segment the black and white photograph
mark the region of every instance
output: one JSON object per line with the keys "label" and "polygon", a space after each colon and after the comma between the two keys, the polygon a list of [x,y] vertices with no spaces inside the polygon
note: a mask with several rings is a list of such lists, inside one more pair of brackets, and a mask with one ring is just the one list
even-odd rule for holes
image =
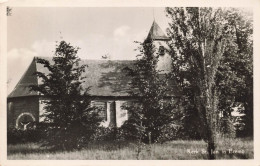
{"label": "black and white photograph", "polygon": [[6,112],[2,107],[0,112],[5,114],[6,153],[8,161],[15,160],[152,160],[240,160],[251,161],[255,159],[255,132],[254,79],[254,7],[179,6],[172,4],[163,6],[102,6],[98,7],[78,6],[6,6],[6,83],[6,95],[1,94],[6,103]]}

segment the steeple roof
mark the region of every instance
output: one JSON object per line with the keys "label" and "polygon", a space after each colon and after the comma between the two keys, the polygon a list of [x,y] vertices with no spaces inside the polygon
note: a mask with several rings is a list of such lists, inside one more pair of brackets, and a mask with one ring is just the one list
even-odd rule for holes
{"label": "steeple roof", "polygon": [[149,33],[147,37],[147,39],[158,40],[170,40],[170,38],[165,35],[162,30],[159,26],[154,20],[153,23],[150,29]]}

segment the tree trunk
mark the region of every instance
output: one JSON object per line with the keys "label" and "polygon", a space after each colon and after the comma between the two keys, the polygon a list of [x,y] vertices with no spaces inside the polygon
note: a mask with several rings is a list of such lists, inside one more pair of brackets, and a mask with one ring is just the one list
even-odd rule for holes
{"label": "tree trunk", "polygon": [[207,148],[208,152],[208,159],[212,160],[216,159],[214,151],[215,151],[215,143],[212,133],[211,132],[209,136],[208,140],[209,138],[208,143],[208,150]]}
{"label": "tree trunk", "polygon": [[[207,147],[208,155],[208,159],[212,160],[215,159],[215,153],[214,155],[215,147],[215,126],[213,121],[214,116],[212,115],[216,112],[213,111],[215,111],[212,104],[209,104],[210,101],[211,103],[211,99],[208,95],[209,98],[206,99],[206,97],[197,97],[196,104],[197,102],[197,107],[199,111],[201,119],[201,123],[203,124],[205,133],[204,134],[205,137],[204,137],[207,141],[208,145]],[[211,107],[206,107],[209,105],[211,105]]]}
{"label": "tree trunk", "polygon": [[215,147],[215,145],[214,140],[213,142],[208,142],[208,156],[209,154],[208,158],[211,160],[217,159],[215,157],[214,151]]}

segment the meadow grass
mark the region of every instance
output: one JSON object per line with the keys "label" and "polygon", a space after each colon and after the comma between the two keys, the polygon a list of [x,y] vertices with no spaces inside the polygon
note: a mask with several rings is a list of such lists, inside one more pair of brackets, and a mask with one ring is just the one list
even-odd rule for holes
{"label": "meadow grass", "polygon": [[[161,144],[143,145],[139,154],[137,153],[138,145],[130,142],[102,142],[89,144],[86,148],[76,151],[51,151],[45,147],[40,147],[40,145],[36,143],[19,144],[13,145],[8,145],[7,152],[9,160],[21,159],[19,160],[55,160],[134,160],[138,159],[145,160],[192,160],[207,159],[207,155],[206,151],[207,145],[203,140],[176,140]],[[217,159],[253,159],[253,141],[245,139],[221,139],[216,142],[217,146],[216,151],[215,149]]]}

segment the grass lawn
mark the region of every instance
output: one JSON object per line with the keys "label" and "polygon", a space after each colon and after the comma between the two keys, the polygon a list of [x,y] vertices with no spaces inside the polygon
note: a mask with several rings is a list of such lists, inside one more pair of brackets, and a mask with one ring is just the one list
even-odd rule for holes
{"label": "grass lawn", "polygon": [[[90,145],[84,149],[77,151],[73,151],[69,152],[65,151],[60,151],[52,152],[45,148],[35,143],[20,144],[12,145],[8,145],[7,152],[9,160],[21,159],[28,160],[32,159],[33,160],[137,160],[135,159],[148,160],[152,159],[155,160],[176,160],[203,159],[207,159],[206,147],[206,143],[203,141],[197,141],[177,140],[175,141],[168,142],[161,144],[155,144],[151,145],[151,147],[147,145],[141,148],[141,151],[138,156],[137,149],[137,145],[133,143],[98,143]],[[253,159],[253,141],[244,139],[225,139],[217,142],[217,148],[215,151],[217,159]]]}

